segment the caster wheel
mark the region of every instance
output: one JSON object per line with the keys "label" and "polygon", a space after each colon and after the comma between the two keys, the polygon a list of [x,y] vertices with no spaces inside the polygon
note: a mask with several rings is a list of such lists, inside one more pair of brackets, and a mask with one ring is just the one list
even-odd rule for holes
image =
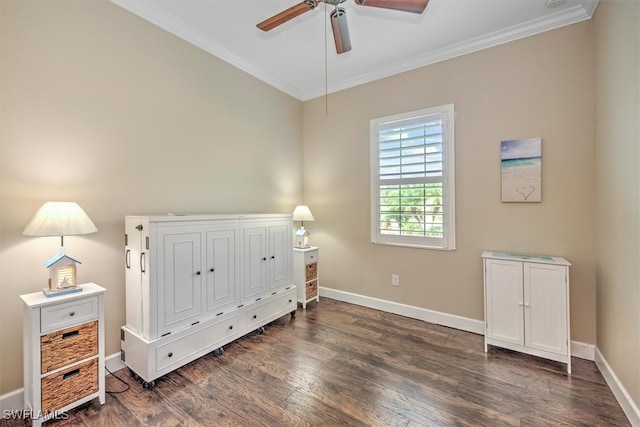
{"label": "caster wheel", "polygon": [[264,327],[261,327],[256,330],[256,333],[260,335],[264,334],[265,330]]}
{"label": "caster wheel", "polygon": [[219,357],[224,353],[224,349],[222,347],[215,349],[213,352],[214,356]]}
{"label": "caster wheel", "polygon": [[155,381],[153,380],[149,382],[145,381],[144,380],[142,385],[144,389],[148,389],[150,390],[154,388],[155,386]]}
{"label": "caster wheel", "polygon": [[290,312],[290,315],[292,318],[296,316],[296,310],[294,310]]}

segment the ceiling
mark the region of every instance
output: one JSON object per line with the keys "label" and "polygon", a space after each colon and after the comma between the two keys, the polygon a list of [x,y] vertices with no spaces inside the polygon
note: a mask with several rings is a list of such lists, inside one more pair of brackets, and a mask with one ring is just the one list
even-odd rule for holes
{"label": "ceiling", "polygon": [[300,0],[111,0],[116,4],[298,99],[304,101],[361,84],[542,32],[590,19],[599,0],[431,0],[422,14],[361,6],[350,0],[341,5],[346,11],[352,46],[352,51],[337,55],[328,16],[333,7],[324,3],[268,32],[259,31],[256,24],[300,2]]}

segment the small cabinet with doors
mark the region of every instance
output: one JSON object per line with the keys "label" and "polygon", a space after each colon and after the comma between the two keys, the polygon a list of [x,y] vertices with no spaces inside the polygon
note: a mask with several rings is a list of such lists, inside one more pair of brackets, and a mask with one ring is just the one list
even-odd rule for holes
{"label": "small cabinet with doors", "polygon": [[294,282],[297,288],[298,302],[302,304],[304,310],[308,302],[315,300],[319,302],[318,262],[319,260],[319,249],[316,247],[311,247],[307,248],[293,248],[294,278]]}
{"label": "small cabinet with doors", "polygon": [[493,252],[483,252],[485,315],[485,352],[490,345],[509,349],[561,362],[567,364],[567,373],[571,373],[569,290],[569,263],[566,259],[559,257]]}

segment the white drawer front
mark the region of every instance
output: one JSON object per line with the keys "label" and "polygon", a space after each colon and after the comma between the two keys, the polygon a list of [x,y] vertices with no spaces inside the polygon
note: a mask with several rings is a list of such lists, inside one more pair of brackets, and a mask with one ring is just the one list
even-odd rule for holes
{"label": "white drawer front", "polygon": [[311,251],[305,252],[305,264],[308,264],[313,263],[318,261],[318,251],[316,250]]}
{"label": "white drawer front", "polygon": [[218,343],[224,341],[229,342],[230,339],[238,335],[238,322],[237,317],[232,317],[203,329],[179,338],[175,340],[160,346],[156,350],[156,371],[160,371],[174,364],[178,364],[193,355],[201,352],[209,347],[212,352],[215,349]]}
{"label": "white drawer front", "polygon": [[295,296],[295,289],[291,289],[280,295],[271,298],[263,302],[262,301],[247,308],[246,314],[247,318],[247,324],[249,329],[253,329],[272,321],[285,314],[296,309],[297,303]]}
{"label": "white drawer front", "polygon": [[75,325],[98,319],[99,310],[98,305],[98,296],[74,301],[49,307],[45,307],[41,309],[41,333],[47,333]]}

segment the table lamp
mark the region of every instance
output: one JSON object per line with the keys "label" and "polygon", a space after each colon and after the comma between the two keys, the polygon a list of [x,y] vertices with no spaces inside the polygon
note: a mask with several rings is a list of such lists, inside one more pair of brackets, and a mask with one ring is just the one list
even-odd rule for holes
{"label": "table lamp", "polygon": [[295,236],[295,248],[306,248],[310,247],[309,243],[309,239],[310,233],[304,229],[304,221],[314,221],[314,218],[310,210],[307,206],[303,205],[299,205],[294,209],[293,214],[293,221],[301,221],[301,227],[296,231]]}
{"label": "table lamp", "polygon": [[46,296],[59,295],[65,293],[82,291],[78,287],[76,275],[76,265],[79,261],[67,255],[64,248],[64,236],[95,233],[98,229],[83,209],[76,202],[46,202],[36,213],[23,231],[23,235],[40,237],[45,236],[61,236],[61,247],[59,252],[44,263],[49,270],[49,279],[48,288],[43,290]]}

